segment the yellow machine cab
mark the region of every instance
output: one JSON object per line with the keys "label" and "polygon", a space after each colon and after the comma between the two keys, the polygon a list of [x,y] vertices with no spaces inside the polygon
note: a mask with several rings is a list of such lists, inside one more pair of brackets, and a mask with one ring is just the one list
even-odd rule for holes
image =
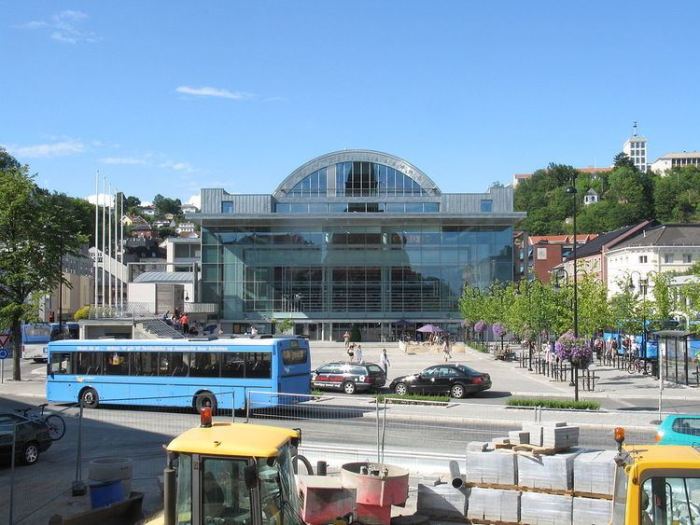
{"label": "yellow machine cab", "polygon": [[299,503],[293,469],[293,460],[301,439],[301,430],[251,424],[233,423],[212,423],[210,409],[204,408],[201,417],[201,426],[184,432],[167,446],[168,464],[164,474],[164,506],[163,521],[164,525],[237,524],[255,525],[302,524],[299,515]]}

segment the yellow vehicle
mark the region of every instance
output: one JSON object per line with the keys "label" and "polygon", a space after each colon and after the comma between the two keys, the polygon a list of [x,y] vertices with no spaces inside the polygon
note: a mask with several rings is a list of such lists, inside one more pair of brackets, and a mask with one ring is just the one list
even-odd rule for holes
{"label": "yellow vehicle", "polygon": [[202,410],[200,427],[188,430],[173,440],[167,447],[168,463],[164,477],[164,510],[162,520],[155,521],[169,525],[261,525],[302,524],[299,514],[299,503],[293,469],[293,462],[301,437],[301,430],[240,423],[212,423],[210,407]]}
{"label": "yellow vehicle", "polygon": [[615,431],[615,438],[618,443],[618,455],[616,459],[615,487],[614,494],[612,524],[619,525],[700,525],[700,448],[688,446],[648,445],[623,446],[624,430],[618,427]]}

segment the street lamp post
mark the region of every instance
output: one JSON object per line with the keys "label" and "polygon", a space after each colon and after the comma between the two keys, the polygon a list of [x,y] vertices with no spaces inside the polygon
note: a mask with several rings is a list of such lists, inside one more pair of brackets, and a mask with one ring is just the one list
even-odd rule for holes
{"label": "street lamp post", "polygon": [[647,357],[647,341],[648,337],[647,332],[646,305],[646,297],[651,274],[656,275],[655,271],[650,271],[643,277],[640,272],[633,270],[630,274],[629,288],[632,292],[635,288],[632,278],[633,273],[638,275],[638,283],[642,296],[642,351],[645,362]]}
{"label": "street lamp post", "polygon": [[[577,292],[577,224],[576,220],[577,218],[576,195],[577,191],[575,186],[576,182],[577,172],[574,170],[571,177],[571,186],[566,189],[566,192],[573,195],[573,276],[574,294],[573,299],[574,303],[573,307],[574,323],[574,338],[578,339],[578,315]],[[574,400],[579,401],[578,374],[578,367],[572,363],[572,372],[574,387]]]}

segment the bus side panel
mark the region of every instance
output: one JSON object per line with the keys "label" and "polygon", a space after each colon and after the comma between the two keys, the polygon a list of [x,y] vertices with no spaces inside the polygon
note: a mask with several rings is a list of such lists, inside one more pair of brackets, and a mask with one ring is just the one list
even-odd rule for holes
{"label": "bus side panel", "polygon": [[56,375],[54,379],[48,378],[46,384],[46,397],[48,402],[53,403],[74,403],[78,402],[79,391],[84,385],[75,381],[75,376],[60,376]]}

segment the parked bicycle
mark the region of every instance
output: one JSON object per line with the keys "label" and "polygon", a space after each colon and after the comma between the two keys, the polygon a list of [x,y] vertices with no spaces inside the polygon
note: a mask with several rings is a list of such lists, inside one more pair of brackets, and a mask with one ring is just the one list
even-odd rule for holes
{"label": "parked bicycle", "polygon": [[49,405],[45,403],[34,407],[29,407],[22,409],[17,409],[16,411],[28,419],[33,421],[45,423],[48,427],[49,431],[49,436],[52,441],[60,440],[65,435],[66,426],[63,417],[57,414],[52,414],[44,415],[45,407]]}
{"label": "parked bicycle", "polygon": [[640,373],[647,375],[651,373],[651,368],[652,366],[650,362],[642,358],[635,357],[629,360],[627,370],[629,374]]}

